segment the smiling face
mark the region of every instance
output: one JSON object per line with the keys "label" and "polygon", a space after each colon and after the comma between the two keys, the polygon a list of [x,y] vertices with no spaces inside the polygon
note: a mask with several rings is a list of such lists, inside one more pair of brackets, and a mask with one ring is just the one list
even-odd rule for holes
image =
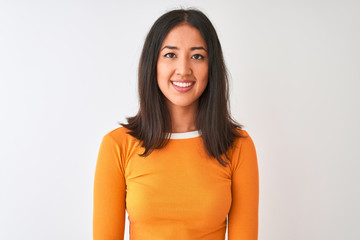
{"label": "smiling face", "polygon": [[207,86],[208,80],[208,51],[206,43],[198,29],[185,23],[174,27],[167,35],[164,40],[160,49],[157,64],[157,80],[159,88],[166,98],[166,103],[170,111],[177,107],[182,107],[197,108],[199,98]]}

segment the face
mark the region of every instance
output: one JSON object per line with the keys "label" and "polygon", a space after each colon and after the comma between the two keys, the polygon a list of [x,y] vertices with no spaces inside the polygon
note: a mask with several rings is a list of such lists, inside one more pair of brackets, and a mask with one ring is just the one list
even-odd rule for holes
{"label": "face", "polygon": [[157,64],[157,80],[159,88],[166,98],[166,103],[170,111],[177,107],[197,108],[198,100],[208,84],[208,51],[207,46],[198,29],[187,24],[182,24],[173,28],[164,39],[162,46],[161,46]]}

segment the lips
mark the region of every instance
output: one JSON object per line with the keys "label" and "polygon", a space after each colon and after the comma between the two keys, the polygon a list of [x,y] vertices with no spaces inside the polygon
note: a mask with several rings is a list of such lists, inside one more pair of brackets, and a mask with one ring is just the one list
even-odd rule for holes
{"label": "lips", "polygon": [[186,92],[190,90],[194,86],[195,82],[195,81],[188,80],[184,80],[182,81],[171,81],[172,85],[177,91],[182,92]]}
{"label": "lips", "polygon": [[185,83],[192,82],[196,82],[193,80],[171,80],[171,82],[180,82]]}

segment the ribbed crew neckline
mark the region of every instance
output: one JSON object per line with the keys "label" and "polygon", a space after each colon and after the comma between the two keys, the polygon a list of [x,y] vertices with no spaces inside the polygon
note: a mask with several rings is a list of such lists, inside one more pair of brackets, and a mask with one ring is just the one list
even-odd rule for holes
{"label": "ribbed crew neckline", "polygon": [[192,131],[180,133],[171,133],[170,139],[184,139],[193,138],[197,137],[201,135],[201,131],[199,130],[194,130],[196,131]]}

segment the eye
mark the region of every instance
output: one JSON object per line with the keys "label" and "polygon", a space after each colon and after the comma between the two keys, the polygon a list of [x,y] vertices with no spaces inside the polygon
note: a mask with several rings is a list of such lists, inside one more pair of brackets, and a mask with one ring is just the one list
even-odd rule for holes
{"label": "eye", "polygon": [[164,57],[169,58],[174,58],[176,55],[173,53],[168,53],[164,55]]}
{"label": "eye", "polygon": [[191,57],[193,59],[200,60],[205,59],[203,58],[205,57],[200,54],[196,54]]}

